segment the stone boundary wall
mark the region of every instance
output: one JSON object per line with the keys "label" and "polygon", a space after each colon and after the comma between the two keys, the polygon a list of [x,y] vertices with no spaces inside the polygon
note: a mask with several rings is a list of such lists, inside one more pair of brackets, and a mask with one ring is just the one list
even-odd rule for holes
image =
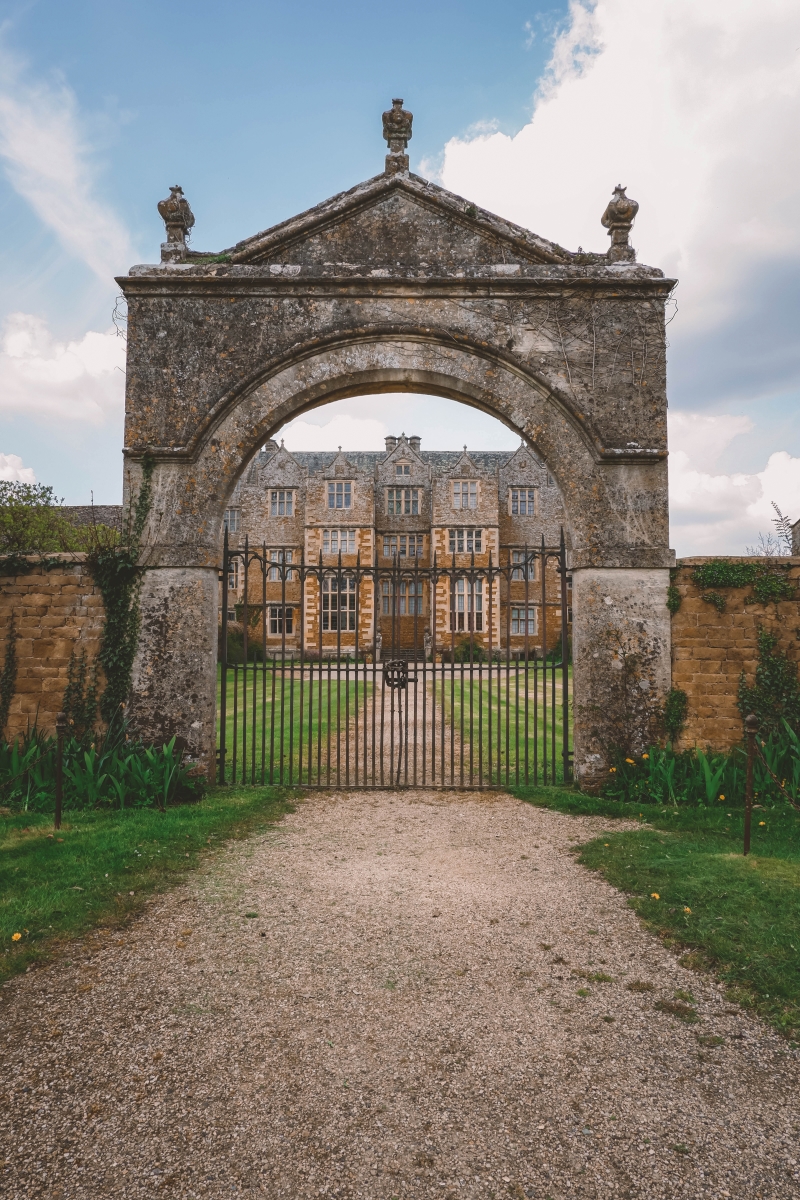
{"label": "stone boundary wall", "polygon": [[[727,602],[723,613],[700,598],[707,589],[698,587],[692,579],[692,568],[716,560],[707,556],[679,559],[671,581],[681,595],[681,606],[672,618],[672,685],[687,692],[688,699],[688,720],[678,744],[679,749],[695,746],[726,750],[742,741],[742,723],[736,700],[742,669],[752,685],[757,662],[756,635],[760,625],[779,636],[779,648],[796,661],[800,661],[800,599],[766,605],[751,602],[752,586],[720,589]],[[789,577],[800,587],[800,557],[773,559],[738,558],[731,556],[728,561],[790,563]]]}
{"label": "stone boundary wall", "polygon": [[48,562],[58,561],[58,565],[48,568],[40,564],[39,556],[29,556],[31,570],[19,575],[0,575],[0,655],[5,662],[12,614],[17,635],[17,681],[4,736],[8,739],[25,732],[35,724],[44,732],[53,733],[67,682],[67,668],[72,651],[85,650],[87,662],[93,661],[98,651],[104,617],[102,598],[85,563],[85,553],[47,555]]}

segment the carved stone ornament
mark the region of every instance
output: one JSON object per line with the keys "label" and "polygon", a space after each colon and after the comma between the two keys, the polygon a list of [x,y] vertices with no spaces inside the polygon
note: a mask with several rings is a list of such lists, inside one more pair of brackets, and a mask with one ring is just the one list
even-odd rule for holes
{"label": "carved stone ornament", "polygon": [[635,261],[636,256],[635,251],[629,244],[629,234],[639,208],[638,202],[626,196],[626,188],[618,184],[614,190],[614,194],[601,219],[602,225],[608,230],[611,242],[607,255],[609,261]]}
{"label": "carved stone ornament", "polygon": [[406,151],[408,142],[412,136],[413,113],[403,108],[403,99],[393,99],[391,109],[383,113],[383,135],[389,146],[389,153],[386,157],[386,174],[409,172],[409,159]]}
{"label": "carved stone ornament", "polygon": [[162,244],[162,261],[181,261],[185,258],[187,234],[194,225],[195,219],[189,204],[184,196],[182,188],[178,185],[170,186],[170,196],[158,203],[158,211],[166,226],[166,242]]}

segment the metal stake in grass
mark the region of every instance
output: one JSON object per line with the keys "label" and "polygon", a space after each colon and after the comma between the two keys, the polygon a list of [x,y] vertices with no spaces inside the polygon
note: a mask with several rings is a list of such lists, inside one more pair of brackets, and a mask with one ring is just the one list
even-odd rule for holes
{"label": "metal stake in grass", "polygon": [[59,712],[56,719],[56,733],[57,737],[55,783],[55,802],[54,829],[59,830],[61,825],[63,794],[63,760],[64,738],[68,730],[68,722],[65,712]]}
{"label": "metal stake in grass", "polygon": [[744,843],[743,853],[746,857],[750,850],[752,804],[753,806],[753,768],[755,749],[755,738],[758,728],[758,718],[752,713],[745,718],[745,726],[747,746],[745,798]]}

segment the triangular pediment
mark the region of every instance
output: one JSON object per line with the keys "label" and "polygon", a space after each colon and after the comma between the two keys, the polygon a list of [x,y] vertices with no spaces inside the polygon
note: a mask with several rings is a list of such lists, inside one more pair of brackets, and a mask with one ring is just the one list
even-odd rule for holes
{"label": "triangular pediment", "polygon": [[404,267],[430,274],[483,267],[499,275],[513,274],[516,268],[537,263],[570,263],[575,256],[561,247],[491,213],[450,192],[414,175],[381,175],[310,210],[242,242],[224,253],[231,262],[243,265],[262,265],[276,269],[330,268],[357,269],[375,277]]}

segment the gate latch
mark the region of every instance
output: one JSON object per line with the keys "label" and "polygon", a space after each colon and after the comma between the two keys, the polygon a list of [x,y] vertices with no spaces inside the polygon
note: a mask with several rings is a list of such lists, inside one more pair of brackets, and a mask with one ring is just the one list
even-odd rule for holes
{"label": "gate latch", "polygon": [[417,682],[417,674],[409,675],[407,660],[387,660],[383,666],[384,685],[392,689],[405,689],[409,682]]}

